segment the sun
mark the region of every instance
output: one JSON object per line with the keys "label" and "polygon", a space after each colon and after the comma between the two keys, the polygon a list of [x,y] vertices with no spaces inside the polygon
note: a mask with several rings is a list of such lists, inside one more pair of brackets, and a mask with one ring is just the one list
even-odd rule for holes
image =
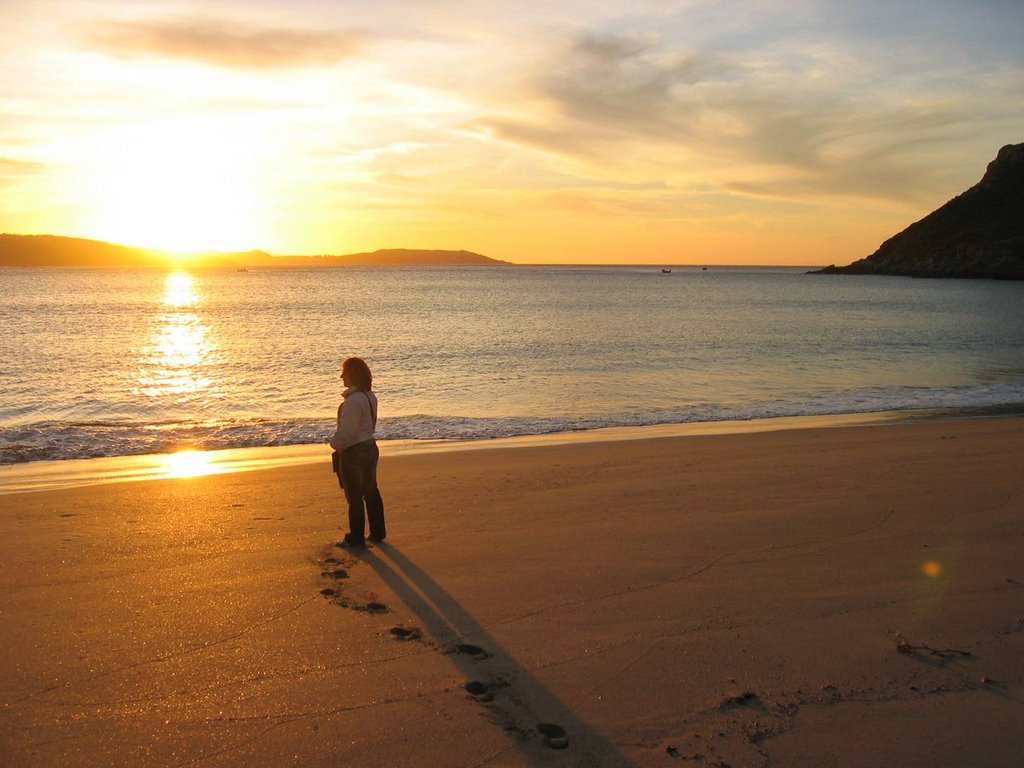
{"label": "sun", "polygon": [[149,124],[119,130],[90,152],[84,181],[88,196],[86,229],[99,239],[171,251],[240,250],[251,248],[259,239],[254,176],[255,161],[250,140],[225,125],[180,122]]}

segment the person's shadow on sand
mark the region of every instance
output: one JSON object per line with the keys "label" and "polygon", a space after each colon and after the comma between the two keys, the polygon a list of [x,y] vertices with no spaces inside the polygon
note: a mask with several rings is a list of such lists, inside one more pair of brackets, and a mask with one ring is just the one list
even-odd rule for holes
{"label": "person's shadow on sand", "polygon": [[423,627],[452,658],[460,672],[468,681],[465,691],[492,710],[496,722],[513,736],[513,742],[505,751],[518,748],[525,759],[536,765],[550,765],[550,759],[538,746],[538,738],[547,748],[571,750],[574,763],[623,768],[634,765],[602,736],[584,723],[552,692],[498,645],[494,638],[442,587],[394,546],[381,543],[359,554],[360,559],[372,567],[385,583],[422,623]]}

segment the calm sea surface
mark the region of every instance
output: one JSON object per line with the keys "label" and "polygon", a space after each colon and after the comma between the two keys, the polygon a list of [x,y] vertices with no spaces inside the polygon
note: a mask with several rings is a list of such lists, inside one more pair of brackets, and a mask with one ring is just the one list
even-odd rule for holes
{"label": "calm sea surface", "polygon": [[342,358],[361,354],[371,363],[381,401],[381,438],[483,438],[621,426],[928,408],[1024,407],[1024,283],[807,275],[798,269],[700,269],[525,267],[431,268],[349,268],[171,272],[140,270],[0,270],[0,463],[165,452],[188,447],[210,449],[323,442],[333,428]]}

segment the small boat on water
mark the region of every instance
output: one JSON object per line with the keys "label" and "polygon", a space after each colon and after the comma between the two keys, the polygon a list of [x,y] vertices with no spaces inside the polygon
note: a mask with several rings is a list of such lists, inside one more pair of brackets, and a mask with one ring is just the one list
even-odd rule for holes
{"label": "small boat on water", "polygon": [[666,268],[662,268],[661,271],[662,274],[669,274],[673,271],[670,269]]}

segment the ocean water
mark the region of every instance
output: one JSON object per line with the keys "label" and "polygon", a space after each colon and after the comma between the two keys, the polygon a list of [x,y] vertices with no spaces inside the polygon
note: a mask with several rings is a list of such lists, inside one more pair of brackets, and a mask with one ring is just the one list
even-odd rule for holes
{"label": "ocean water", "polygon": [[381,439],[477,439],[623,426],[901,410],[1024,407],[1024,283],[809,275],[801,269],[707,268],[598,268],[594,267],[350,268],[167,271],[80,269],[0,269],[0,463],[323,442],[332,430],[340,394],[339,365],[346,356],[361,355],[371,363],[381,404]]}

